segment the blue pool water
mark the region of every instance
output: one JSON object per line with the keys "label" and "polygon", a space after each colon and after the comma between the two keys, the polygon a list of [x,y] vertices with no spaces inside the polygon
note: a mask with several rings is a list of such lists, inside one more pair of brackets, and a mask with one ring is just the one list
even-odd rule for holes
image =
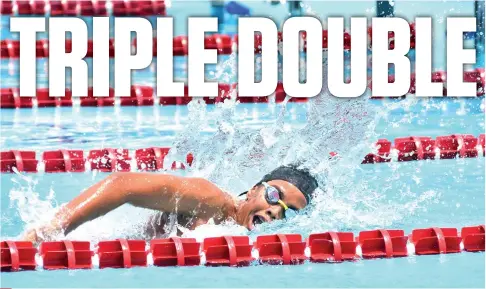
{"label": "blue pool water", "polygon": [[[257,235],[277,233],[298,233],[306,237],[311,233],[333,230],[358,232],[378,228],[398,228],[410,233],[412,229],[435,226],[460,228],[464,226],[484,224],[485,208],[485,158],[360,165],[362,157],[372,149],[372,144],[379,138],[392,139],[410,135],[434,137],[456,133],[467,133],[477,136],[485,131],[484,99],[457,99],[369,101],[366,97],[351,101],[339,100],[324,94],[305,104],[241,104],[229,103],[207,106],[193,101],[189,106],[18,109],[0,111],[0,150],[27,149],[39,152],[64,148],[89,150],[96,148],[109,147],[134,149],[155,146],[176,147],[179,153],[170,156],[171,160],[182,160],[187,152],[195,153],[195,166],[185,171],[160,172],[206,177],[232,194],[236,194],[248,188],[267,171],[283,162],[304,161],[316,170],[326,185],[326,190],[309,210],[293,219],[262,225],[251,233],[234,225],[211,226],[207,224],[183,235],[199,239],[226,234],[247,235],[254,240]],[[1,273],[1,287],[291,287],[485,287],[485,253],[462,253],[456,254],[359,261],[339,264],[305,264],[298,266],[252,266],[244,268],[165,268],[151,267],[147,268]],[[49,219],[60,204],[67,202],[89,186],[109,175],[105,173],[86,172],[59,174],[0,174],[1,239],[16,239],[27,228]],[[152,212],[127,206],[123,206],[101,218],[80,227],[68,235],[69,239],[96,241],[123,237],[142,238],[142,226]],[[424,4],[410,1],[396,3],[397,13],[406,16],[430,14],[472,14],[472,2],[428,2]],[[374,13],[374,1],[360,1],[346,4],[319,2],[307,3],[319,15],[366,15]],[[176,15],[176,34],[184,34],[185,22],[180,19],[189,15],[206,15],[210,12],[208,3],[199,3],[189,6],[175,1],[168,14]],[[248,2],[256,15],[272,15],[276,20],[285,18],[285,6],[272,7],[260,2]],[[13,86],[18,80],[16,74],[10,75],[2,63],[2,87]],[[149,70],[134,76],[135,83],[152,83]],[[328,162],[329,151],[337,151],[342,158],[333,164]],[[441,29],[443,22],[437,20],[436,29]],[[254,151],[261,153],[258,158],[251,157]],[[437,68],[444,68],[438,56]]]}
{"label": "blue pool water", "polygon": [[[247,268],[137,268],[125,270],[108,269],[89,271],[45,271],[2,274],[2,286],[13,287],[39,286],[44,287],[132,287],[136,286],[159,287],[231,287],[238,286],[279,287],[283,286],[302,287],[391,287],[398,283],[400,287],[484,287],[484,253],[463,253],[444,256],[414,256],[401,259],[362,261],[340,264],[306,264],[299,266],[254,266]],[[410,233],[412,229],[432,226],[459,227],[484,223],[485,166],[483,158],[372,165],[362,165],[352,178],[352,189],[344,188],[319,208],[328,211],[320,212],[318,221],[312,224],[305,220],[300,223],[261,228],[249,235],[253,238],[260,234],[279,232],[300,233],[305,236],[313,232],[336,230],[357,232],[380,227],[403,229]],[[29,110],[1,110],[2,150],[12,148],[31,149],[40,151],[58,148],[77,148],[122,147],[133,148],[173,145],[184,131],[189,121],[186,107],[134,108],[122,108],[117,112],[110,108],[84,108],[77,112],[69,108]],[[25,224],[21,219],[31,224],[36,220],[45,218],[56,204],[67,202],[84,189],[107,175],[88,172],[73,174],[26,174],[32,182],[15,175],[5,174],[0,175],[1,185],[2,236],[14,238],[23,232]],[[435,136],[465,131],[477,135],[484,130],[484,115],[479,108],[480,101],[464,101],[468,113],[461,116],[461,103],[441,101],[446,110],[428,110],[426,115],[420,112],[420,104],[415,105],[410,112],[390,111],[388,120],[379,122],[375,129],[378,137],[392,138],[411,134]],[[139,235],[141,226],[137,226],[146,219],[148,212],[130,207],[123,207],[71,233],[69,239],[96,240]],[[275,121],[278,114],[263,104],[237,106],[235,115],[237,127],[248,131],[257,132]],[[297,131],[306,124],[307,105],[292,104],[288,108],[289,113],[284,122]],[[207,228],[191,234],[199,238],[226,233],[242,234],[246,232],[233,228]],[[210,121],[206,128],[194,136],[202,142],[214,136],[218,126]],[[237,175],[230,175],[225,176],[236,182]],[[216,113],[217,108],[211,107],[208,113]],[[215,182],[226,185],[224,181],[216,178]],[[260,276],[274,276],[271,278],[257,278]],[[229,191],[239,193],[239,188]],[[189,174],[195,172],[175,172]]]}

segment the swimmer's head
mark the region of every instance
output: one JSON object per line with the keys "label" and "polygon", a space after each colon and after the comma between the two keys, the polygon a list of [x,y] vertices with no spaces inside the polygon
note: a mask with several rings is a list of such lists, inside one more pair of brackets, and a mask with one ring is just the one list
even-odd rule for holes
{"label": "swimmer's head", "polygon": [[314,192],[318,185],[316,179],[306,170],[298,168],[294,166],[281,166],[264,176],[261,181],[252,187],[249,191],[242,194],[246,194],[246,200],[240,204],[237,214],[237,222],[251,230],[258,224],[262,223],[285,218],[289,210],[299,211],[305,208],[310,202]]}

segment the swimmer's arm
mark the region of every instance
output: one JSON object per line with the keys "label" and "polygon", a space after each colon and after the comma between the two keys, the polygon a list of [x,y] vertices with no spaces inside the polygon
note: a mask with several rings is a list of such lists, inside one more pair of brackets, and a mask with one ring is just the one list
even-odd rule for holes
{"label": "swimmer's arm", "polygon": [[127,194],[123,185],[126,182],[120,173],[115,173],[101,181],[90,187],[68,203],[60,208],[55,217],[50,223],[28,231],[24,235],[23,239],[36,243],[53,237],[60,234],[67,234],[82,224],[105,214],[125,203]]}
{"label": "swimmer's arm", "polygon": [[194,213],[200,216],[208,216],[216,214],[229,202],[228,196],[212,183],[206,180],[198,178],[190,178],[167,175],[144,173],[115,173],[89,188],[62,208],[56,218],[65,235],[84,223],[97,218],[127,203],[139,207],[157,210],[165,212]]}

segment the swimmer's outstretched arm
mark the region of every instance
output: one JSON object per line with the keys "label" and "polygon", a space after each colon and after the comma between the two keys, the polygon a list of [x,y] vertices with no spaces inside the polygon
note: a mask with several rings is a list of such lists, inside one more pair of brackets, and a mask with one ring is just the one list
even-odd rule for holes
{"label": "swimmer's outstretched arm", "polygon": [[[230,213],[232,201],[231,196],[221,191],[216,185],[202,178],[191,178],[168,175],[145,173],[115,173],[86,190],[77,197],[61,208],[48,228],[39,229],[45,232],[67,234],[84,223],[106,214],[124,204],[128,203],[138,207],[152,209],[166,212],[193,213],[199,217],[211,217],[222,214],[224,219]],[[35,231],[26,233],[25,239],[36,242],[42,239]]]}

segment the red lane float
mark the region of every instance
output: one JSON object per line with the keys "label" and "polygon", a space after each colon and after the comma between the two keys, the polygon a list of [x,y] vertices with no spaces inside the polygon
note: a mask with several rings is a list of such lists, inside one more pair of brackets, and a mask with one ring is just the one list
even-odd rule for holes
{"label": "red lane float", "polygon": [[[447,89],[445,85],[446,83],[446,73],[443,71],[434,71],[436,72],[432,72],[431,78],[431,82],[434,83],[443,83],[444,85],[443,90],[443,94],[441,95],[446,96],[447,94]],[[415,94],[416,92],[416,77],[415,73],[411,73],[410,83],[411,83],[409,91],[410,94]],[[466,72],[464,72],[464,75],[466,75]]]}
{"label": "red lane float", "polygon": [[63,149],[61,150],[53,151],[49,151],[43,152],[42,157],[45,168],[44,167],[45,172],[51,173],[60,172],[85,172],[85,161],[82,150],[67,150]]}
{"label": "red lane float", "polygon": [[5,1],[0,1],[0,14],[3,15],[12,15],[13,13],[13,5],[12,1],[7,0]]}
{"label": "red lane float", "polygon": [[233,41],[231,37],[232,36],[220,34],[214,34],[212,35],[206,36],[204,42],[206,50],[207,49],[216,49],[218,54],[227,55],[232,53],[233,51]]}
{"label": "red lane float", "polygon": [[[344,32],[343,35],[343,44],[344,50],[350,50],[351,48],[351,36],[348,32]],[[322,39],[322,48],[324,49],[328,49],[328,32],[327,30],[323,30]],[[304,43],[304,51],[306,51],[307,47],[307,36],[305,32],[301,33],[303,34],[302,36]]]}
{"label": "red lane float", "polygon": [[385,139],[379,139],[376,144],[375,144],[378,149],[377,154],[371,154],[371,153],[366,156],[362,162],[363,164],[374,163],[390,162],[392,160],[389,158],[391,147],[392,149],[391,143],[389,140]]}
{"label": "red lane float", "polygon": [[[92,39],[88,39],[87,47],[87,51],[85,57],[89,58],[93,58],[94,44]],[[114,39],[109,39],[109,47],[108,45],[109,53],[109,57],[112,58],[115,56],[115,52]],[[66,53],[71,51],[72,44],[72,40],[70,39],[66,39],[65,48]],[[44,47],[44,56],[43,56],[42,52],[37,52],[36,56],[39,58],[45,57],[49,57],[48,52],[47,53]],[[46,47],[48,47],[48,43],[47,40],[44,40],[45,43],[43,44],[45,48]],[[38,39],[37,44],[39,41]]]}
{"label": "red lane float", "polygon": [[138,170],[143,171],[155,171],[163,169],[163,164],[165,156],[169,153],[169,148],[154,147],[150,148],[139,149],[135,151],[135,157],[137,162],[137,166]]}
{"label": "red lane float", "polygon": [[37,102],[37,107],[53,107],[68,106],[72,106],[72,97],[71,92],[69,89],[65,89],[65,93],[64,97],[50,97],[49,90],[50,89],[44,88],[40,88],[42,89],[37,89],[36,98],[31,98],[33,102],[35,99]]}
{"label": "red lane float", "polygon": [[92,269],[92,257],[94,253],[90,248],[90,243],[87,241],[75,241],[63,240],[65,241],[47,242],[40,243],[40,255],[43,261],[43,268],[48,270],[63,269]]}
{"label": "red lane float", "polygon": [[255,247],[259,253],[259,259],[261,263],[291,265],[303,263],[307,258],[304,253],[306,243],[302,241],[302,236],[298,234],[279,234],[275,235],[257,236]]}
{"label": "red lane float", "polygon": [[79,8],[79,14],[82,16],[107,16],[106,1],[98,1],[94,2],[88,1],[80,1],[78,2]]}
{"label": "red lane float", "polygon": [[213,237],[204,239],[203,246],[203,251],[205,254],[207,266],[248,266],[254,259],[251,254],[253,246],[250,243],[249,236],[224,236],[222,237]]}
{"label": "red lane float", "polygon": [[20,0],[15,1],[7,0],[1,0],[1,15],[17,15],[22,16],[26,15],[74,16],[107,16],[107,4],[109,3],[112,8],[112,16],[166,16],[166,6],[164,0],[153,1],[127,0],[122,0],[103,1],[97,0],[93,1],[87,0],[71,0],[67,1],[53,0],[46,1],[36,0],[32,1]]}
{"label": "red lane float", "polygon": [[[188,55],[188,37],[186,36],[175,36],[173,40],[173,52],[174,56],[181,56]],[[157,43],[156,38],[154,38],[153,45],[153,50],[155,54],[157,50],[156,51]],[[137,39],[133,40],[136,41],[136,40]]]}
{"label": "red lane float", "polygon": [[24,151],[13,150],[9,151],[0,153],[0,168],[1,172],[13,172],[13,168],[16,168],[20,172],[37,172],[37,166],[38,162],[35,158],[35,151]]}
{"label": "red lane float", "polygon": [[72,106],[73,104],[71,93],[70,89],[65,89],[65,97],[50,97],[49,89],[45,88],[40,88],[36,90],[36,97],[29,97],[21,96],[17,88],[4,88],[0,90],[0,108],[14,108],[51,107]]}
{"label": "red lane float", "polygon": [[136,266],[147,266],[147,255],[148,253],[145,249],[145,240],[134,240],[118,239],[114,241],[102,241],[98,243],[97,253],[99,257],[99,268],[130,268]]}
{"label": "red lane float", "polygon": [[471,135],[453,135],[449,136],[441,136],[436,138],[436,145],[440,151],[440,159],[452,159],[458,156],[461,158],[466,158],[477,157],[478,152],[477,149],[477,145],[478,139]]}
{"label": "red lane float", "polygon": [[31,97],[20,97],[19,89],[17,88],[1,88],[0,91],[0,108],[32,108],[33,106],[33,98]]}
{"label": "red lane float", "polygon": [[109,90],[108,95],[101,97],[94,97],[93,94],[93,89],[94,88],[90,87],[88,89],[88,93],[87,97],[80,97],[79,100],[80,106],[85,107],[97,107],[110,106],[114,106],[115,104],[114,90],[113,88],[109,88]]}
{"label": "red lane float", "polygon": [[112,0],[112,10],[113,16],[119,17],[120,16],[153,16],[151,15],[161,16],[166,15],[166,9],[164,1],[148,1],[144,0],[140,1],[132,1],[118,0],[114,1]]}
{"label": "red lane float", "polygon": [[356,252],[356,248],[357,244],[354,240],[354,234],[351,232],[329,232],[325,233],[311,234],[307,240],[307,245],[310,250],[310,260],[313,262],[340,262],[358,259],[359,257]]}
{"label": "red lane float", "polygon": [[128,149],[123,149],[105,148],[98,150],[91,150],[88,155],[87,159],[90,164],[92,170],[98,170],[102,172],[123,172],[130,171],[130,163],[131,159],[129,155]]}
{"label": "red lane float", "polygon": [[[36,56],[40,58],[49,57],[49,53],[48,40],[44,39],[42,39],[36,41]],[[67,46],[67,42],[66,40],[66,44]]]}
{"label": "red lane float", "polygon": [[172,237],[167,239],[155,239],[150,242],[150,252],[153,258],[153,264],[156,266],[195,266],[200,264],[200,257],[199,253],[200,249],[200,244],[194,238],[186,238]]}
{"label": "red lane float", "polygon": [[485,69],[483,68],[477,68],[473,71],[466,71],[464,72],[463,81],[466,82],[476,82],[477,86],[477,96],[484,96],[485,94]]}
{"label": "red lane float", "polygon": [[[130,153],[128,149],[103,148],[89,151],[85,159],[83,150],[59,150],[42,152],[42,160],[36,160],[36,151],[27,151],[11,150],[0,153],[0,172],[7,173],[13,172],[15,167],[19,172],[37,172],[39,161],[44,165],[43,171],[50,173],[61,172],[83,172],[90,169],[104,172],[127,171],[132,170]],[[470,158],[484,156],[485,147],[485,135],[481,134],[478,139],[471,135],[463,135],[457,134],[448,136],[440,136],[435,140],[429,137],[416,137],[396,138],[392,148],[390,140],[382,139],[377,142],[378,154],[369,154],[363,159],[362,164],[370,164],[396,161],[400,162],[417,160],[463,158]],[[140,171],[153,171],[169,169],[185,169],[185,164],[191,166],[195,157],[190,153],[186,155],[185,162],[174,161],[169,167],[164,167],[164,159],[169,154],[170,148],[158,147],[152,147],[135,150],[134,155],[136,166],[132,169]],[[89,163],[89,168],[84,164]]]}
{"label": "red lane float", "polygon": [[458,237],[457,228],[442,228],[432,227],[434,228],[421,229],[417,229],[412,231],[410,238],[415,247],[415,254],[420,255],[440,254],[453,253],[458,253],[461,251],[460,246],[461,241],[461,237]]}
{"label": "red lane float", "polygon": [[130,97],[126,97],[120,98],[120,105],[123,106],[141,106],[154,105],[154,90],[152,87],[146,86],[140,86],[136,85],[138,86],[132,86],[131,89],[131,93]]}
{"label": "red lane float", "polygon": [[462,228],[461,233],[462,241],[463,239],[464,250],[470,252],[485,251],[485,228],[484,224],[479,226],[471,227],[466,227]]}
{"label": "red lane float", "polygon": [[397,151],[398,155],[398,161],[407,161],[418,160],[435,159],[435,140],[429,137],[407,137],[405,138],[396,138],[394,142],[394,147]]}
{"label": "red lane float", "polygon": [[0,260],[1,264],[0,265],[1,271],[8,271],[31,270],[36,270],[36,264],[35,257],[37,250],[31,242],[15,241],[2,241],[0,244],[0,248],[1,256]]}
{"label": "red lane float", "polygon": [[472,135],[462,134],[456,134],[447,136],[438,136],[435,140],[429,137],[416,137],[396,138],[394,142],[394,146],[391,146],[391,142],[385,139],[381,139],[375,144],[378,149],[377,154],[368,154],[361,163],[364,164],[388,162],[394,160],[401,162],[406,161],[434,159],[472,158],[484,155],[484,133],[477,138]]}
{"label": "red lane float", "polygon": [[[1,40],[0,43],[0,58],[18,58],[20,54],[20,41],[18,40],[11,40],[7,39],[5,40]],[[36,43],[36,47],[37,47],[41,44]]]}
{"label": "red lane float", "polygon": [[[150,148],[139,149],[135,151],[135,157],[137,164],[137,169],[140,171],[155,171],[164,169],[163,163],[165,158],[168,154],[171,148],[157,147],[152,147]],[[185,165],[174,161],[171,166],[171,170],[181,169],[185,169]],[[193,158],[193,154],[188,154],[186,157],[186,161],[189,166],[192,164]]]}
{"label": "red lane float", "polygon": [[388,230],[380,229],[382,230],[364,231],[359,233],[357,240],[362,250],[362,255],[364,259],[375,258],[381,258],[404,257],[408,256],[406,244],[407,246],[408,237],[404,235],[404,230]]}
{"label": "red lane float", "polygon": [[[109,241],[100,241],[95,252],[91,251],[90,243],[85,241],[58,241],[41,243],[39,253],[44,269],[54,270],[63,269],[90,269],[95,267],[92,257],[96,254],[99,260],[99,268],[130,268],[136,266],[146,266],[150,264],[148,252],[152,255],[154,266],[191,266],[204,264],[200,255],[205,254],[207,266],[246,266],[256,260],[261,264],[287,265],[300,264],[308,260],[312,262],[333,262],[352,261],[360,259],[405,257],[413,254],[422,255],[484,251],[484,225],[461,228],[462,240],[455,228],[430,228],[413,230],[408,243],[403,230],[392,230],[382,229],[360,232],[355,241],[353,232],[332,232],[311,234],[304,243],[300,234],[283,234],[258,236],[256,242],[252,245],[248,236],[227,236],[204,238],[202,245],[194,239],[174,237],[167,239],[155,239],[150,241],[150,248],[147,252],[145,241],[120,239]],[[41,267],[35,263],[36,250],[31,242],[9,241],[1,241],[1,261],[0,266],[2,271],[34,270]],[[258,250],[259,258],[255,259],[252,255],[252,250]],[[310,252],[310,259],[304,253],[307,247]],[[362,255],[357,255],[357,248],[361,248]],[[414,246],[414,249],[407,250],[407,245]],[[464,250],[461,250],[461,239],[464,243]]]}
{"label": "red lane float", "polygon": [[50,11],[50,15],[53,16],[77,16],[77,1],[65,1],[67,2],[61,1],[51,1],[50,4],[51,9]]}

